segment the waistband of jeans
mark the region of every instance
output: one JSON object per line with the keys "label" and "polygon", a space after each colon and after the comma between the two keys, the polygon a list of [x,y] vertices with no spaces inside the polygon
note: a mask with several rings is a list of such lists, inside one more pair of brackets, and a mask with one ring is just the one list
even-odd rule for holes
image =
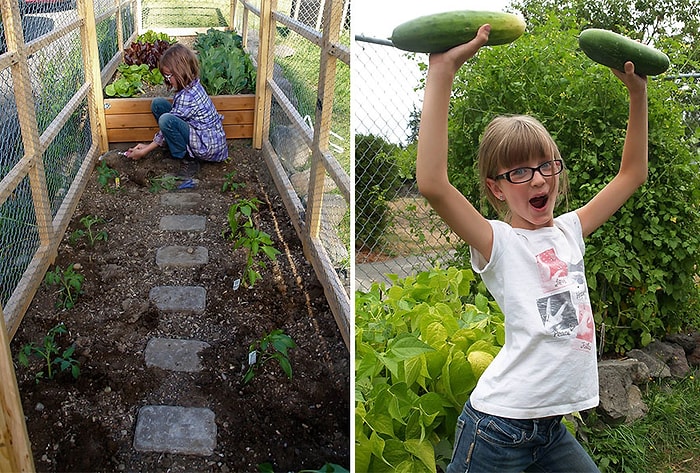
{"label": "waistband of jeans", "polygon": [[536,421],[541,424],[545,424],[558,423],[562,421],[564,415],[557,415],[544,417],[532,418],[522,418],[518,419],[484,413],[473,407],[469,399],[466,404],[471,410],[482,415],[493,415],[494,417],[498,417],[509,420],[528,422],[532,422]]}

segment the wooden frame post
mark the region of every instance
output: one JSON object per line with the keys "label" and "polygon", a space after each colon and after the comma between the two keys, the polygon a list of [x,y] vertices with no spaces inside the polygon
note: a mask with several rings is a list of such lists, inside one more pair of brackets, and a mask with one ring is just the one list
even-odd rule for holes
{"label": "wooden frame post", "polygon": [[[108,151],[109,147],[103,102],[102,83],[96,27],[93,0],[78,0],[77,7],[79,16],[84,20],[80,29],[81,41],[83,48],[82,52],[85,74],[85,81],[92,85],[87,96],[90,124],[93,130],[97,131],[98,146],[101,154]],[[118,6],[117,17],[120,17],[120,8]]]}
{"label": "wooden frame post", "polygon": [[276,22],[272,13],[277,8],[277,0],[262,0],[260,12],[259,42],[257,63],[258,67],[256,83],[256,105],[253,138],[253,148],[262,149],[263,139],[269,134],[272,91],[267,82],[272,80],[274,67],[274,46],[276,30],[275,26]]}
{"label": "wooden frame post", "polygon": [[[331,52],[333,45],[338,43],[343,5],[342,0],[325,1],[324,16],[324,27],[322,40],[317,104],[314,128],[310,177],[306,219],[309,235],[314,239],[319,238],[321,219],[321,213],[326,170],[323,164],[323,154],[329,150],[329,143],[336,75],[336,63],[337,59]],[[332,21],[335,17],[340,21]]]}
{"label": "wooden frame post", "polygon": [[235,31],[235,24],[236,14],[237,4],[237,0],[230,0],[229,24],[229,28],[227,28],[231,31]]}
{"label": "wooden frame post", "polygon": [[35,472],[34,464],[27,432],[9,344],[10,340],[7,331],[3,312],[0,307],[0,377],[1,381],[0,386],[0,472]]}

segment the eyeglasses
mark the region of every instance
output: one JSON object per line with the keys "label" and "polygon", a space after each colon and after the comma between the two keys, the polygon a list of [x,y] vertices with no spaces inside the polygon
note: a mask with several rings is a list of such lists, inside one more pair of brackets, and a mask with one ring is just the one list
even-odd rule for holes
{"label": "eyeglasses", "polygon": [[539,172],[543,177],[550,177],[560,174],[564,168],[563,160],[552,160],[543,163],[537,167],[522,167],[514,169],[496,176],[495,180],[504,179],[514,184],[526,183],[533,179],[535,171]]}
{"label": "eyeglasses", "polygon": [[172,78],[172,74],[163,74],[163,76],[168,82]]}

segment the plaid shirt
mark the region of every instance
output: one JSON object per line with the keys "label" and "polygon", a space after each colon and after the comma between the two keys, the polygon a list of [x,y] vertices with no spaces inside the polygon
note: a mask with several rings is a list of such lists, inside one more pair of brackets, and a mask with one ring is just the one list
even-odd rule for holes
{"label": "plaid shirt", "polygon": [[[211,100],[197,78],[191,85],[175,93],[173,99],[173,105],[171,113],[187,122],[190,128],[188,151],[192,157],[202,160],[218,162],[228,159],[228,149],[225,134],[222,123],[223,116],[218,113]],[[160,130],[152,140],[162,147],[166,142]]]}

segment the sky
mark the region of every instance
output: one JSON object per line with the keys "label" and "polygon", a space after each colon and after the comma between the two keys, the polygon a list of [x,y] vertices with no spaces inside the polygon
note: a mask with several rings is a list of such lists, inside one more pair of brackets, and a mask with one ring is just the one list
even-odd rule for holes
{"label": "sky", "polygon": [[[420,75],[416,60],[407,59],[404,52],[388,46],[374,46],[365,53],[358,50],[367,43],[354,42],[352,46],[358,49],[357,55],[352,64],[353,125],[357,133],[381,135],[391,142],[405,144],[408,130],[408,120],[414,108],[420,110],[423,93],[415,91]],[[379,39],[389,39],[394,28],[403,22],[425,15],[447,11],[471,10],[503,11],[510,0],[352,0],[352,34]],[[427,61],[427,56],[421,55],[424,61]]]}
{"label": "sky", "polygon": [[381,38],[389,37],[394,27],[404,22],[420,16],[447,11],[462,10],[472,10],[503,11],[509,1],[503,0],[375,0],[352,0],[352,28],[353,34],[361,34]]}

